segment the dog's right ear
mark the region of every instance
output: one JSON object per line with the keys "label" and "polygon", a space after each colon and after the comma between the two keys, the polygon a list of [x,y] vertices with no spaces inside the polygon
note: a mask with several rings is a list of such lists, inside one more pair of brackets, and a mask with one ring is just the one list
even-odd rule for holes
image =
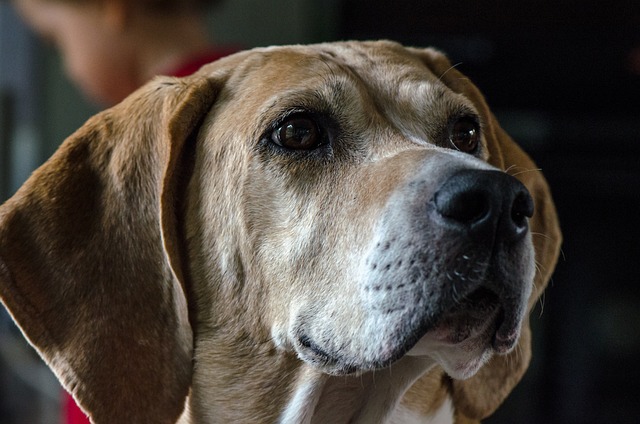
{"label": "dog's right ear", "polygon": [[94,423],[174,423],[183,410],[191,379],[192,338],[175,224],[175,199],[183,145],[196,131],[213,104],[222,82],[201,74],[185,79],[163,78],[151,82],[117,106],[94,117],[66,141],[49,161],[36,171],[18,192],[0,208],[0,297],[23,332]]}

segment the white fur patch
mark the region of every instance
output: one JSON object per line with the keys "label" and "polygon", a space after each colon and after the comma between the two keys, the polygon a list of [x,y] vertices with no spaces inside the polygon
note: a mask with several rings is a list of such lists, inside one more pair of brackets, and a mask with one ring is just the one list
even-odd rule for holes
{"label": "white fur patch", "polygon": [[453,424],[454,420],[453,408],[451,400],[448,396],[442,405],[433,415],[425,416],[415,412],[401,405],[396,410],[392,416],[388,424]]}
{"label": "white fur patch", "polygon": [[326,380],[329,376],[323,375],[312,369],[305,367],[306,368],[300,377],[292,398],[287,405],[280,418],[279,424],[306,424],[310,423],[319,400]]}

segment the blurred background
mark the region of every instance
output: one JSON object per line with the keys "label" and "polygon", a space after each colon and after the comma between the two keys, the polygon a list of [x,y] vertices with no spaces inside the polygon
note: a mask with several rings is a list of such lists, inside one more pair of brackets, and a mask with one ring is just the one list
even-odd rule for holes
{"label": "blurred background", "polygon": [[[554,193],[565,238],[562,257],[541,305],[533,312],[534,354],[529,372],[504,405],[487,423],[640,423],[640,2],[629,0],[572,0],[468,1],[394,0],[226,0],[207,16],[213,40],[219,44],[245,47],[351,39],[389,38],[414,46],[435,46],[446,52],[454,63],[480,87],[504,128],[528,151],[545,173]],[[65,76],[57,53],[43,44],[24,26],[9,4],[0,2],[0,200],[4,200],[57,148],[58,144],[100,108],[86,102]],[[59,423],[59,389],[50,373],[42,367],[5,314],[0,319],[0,423]]]}

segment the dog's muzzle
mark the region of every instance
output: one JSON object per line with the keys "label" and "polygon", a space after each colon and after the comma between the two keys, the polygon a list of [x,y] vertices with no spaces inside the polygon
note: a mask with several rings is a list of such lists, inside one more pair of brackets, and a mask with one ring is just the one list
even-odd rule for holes
{"label": "dog's muzzle", "polygon": [[[456,173],[447,180],[434,195],[433,202],[436,211],[442,219],[441,225],[462,239],[466,239],[476,246],[473,250],[491,252],[494,260],[500,262],[499,257],[517,248],[529,232],[528,219],[533,216],[534,208],[533,200],[525,186],[515,178],[499,171],[487,170],[464,170]],[[469,287],[460,291],[471,292],[444,316],[456,314],[471,316],[479,310],[486,310],[493,303],[497,302],[501,308],[497,320],[499,321],[493,341],[493,348],[499,353],[507,353],[517,342],[521,317],[521,297],[518,292],[528,292],[525,287],[511,286],[494,279],[468,278]],[[463,265],[454,271],[454,275],[459,281],[451,281],[453,285],[464,283],[465,275],[470,276],[469,265]],[[454,335],[459,339],[464,337],[464,331],[453,331]],[[493,266],[504,268],[508,265],[495,262]]]}
{"label": "dog's muzzle", "polygon": [[[359,297],[348,304],[339,300],[330,304],[312,306],[305,317],[297,322],[295,336],[299,356],[331,373],[341,374],[388,366],[409,352],[430,356],[433,350],[443,348],[461,353],[455,365],[444,369],[466,369],[464,364],[472,364],[468,369],[456,375],[469,376],[493,353],[503,354],[512,350],[517,343],[532,285],[534,272],[533,253],[528,221],[533,214],[533,201],[527,189],[515,178],[479,162],[453,159],[449,167],[431,159],[409,180],[391,195],[377,225],[359,271]],[[350,323],[350,315],[359,317],[359,321]],[[357,330],[341,327],[357,324]],[[328,320],[319,317],[341,317]]]}

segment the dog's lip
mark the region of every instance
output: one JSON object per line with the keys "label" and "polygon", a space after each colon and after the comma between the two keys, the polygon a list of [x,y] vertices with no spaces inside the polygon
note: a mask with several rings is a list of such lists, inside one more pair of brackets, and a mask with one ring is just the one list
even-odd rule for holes
{"label": "dog's lip", "polygon": [[310,337],[303,333],[299,335],[297,341],[298,345],[303,351],[307,351],[313,354],[315,357],[323,359],[327,362],[334,362],[331,355],[314,342]]}
{"label": "dog's lip", "polygon": [[340,376],[349,375],[355,375],[372,370],[385,368],[400,358],[405,352],[398,349],[389,350],[386,355],[382,355],[374,360],[366,360],[362,358],[345,356],[338,353],[333,353],[324,349],[311,338],[304,333],[300,333],[296,338],[294,344],[297,353],[301,359],[317,367],[327,374]]}
{"label": "dog's lip", "polygon": [[336,375],[346,375],[355,373],[367,367],[359,364],[352,363],[328,352],[321,347],[310,337],[304,333],[300,333],[297,337],[295,342],[295,346],[299,356],[304,360],[313,364],[329,374]]}
{"label": "dog's lip", "polygon": [[516,345],[519,335],[519,321],[513,311],[515,307],[508,302],[504,302],[492,291],[481,287],[456,304],[439,318],[433,326],[426,333],[433,339],[439,342],[450,345],[459,345],[473,339],[482,340],[497,353],[502,354],[507,353]]}

